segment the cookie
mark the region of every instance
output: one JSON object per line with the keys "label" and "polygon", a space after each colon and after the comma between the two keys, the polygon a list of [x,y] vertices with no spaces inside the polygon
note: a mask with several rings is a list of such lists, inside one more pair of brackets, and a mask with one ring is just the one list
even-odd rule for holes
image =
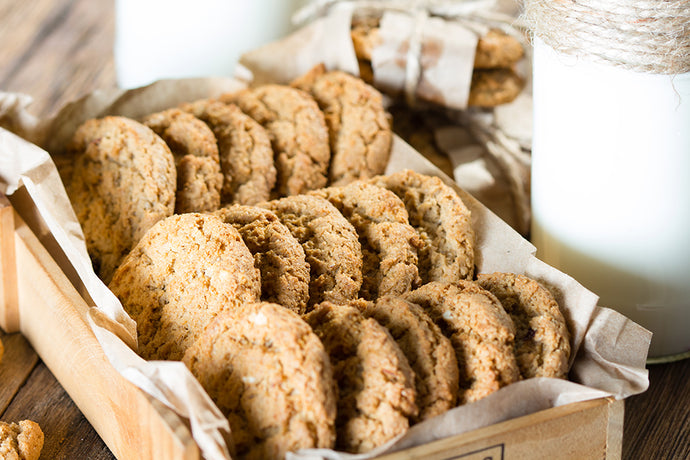
{"label": "cookie", "polygon": [[261,274],[261,300],[279,304],[300,314],[305,313],[309,296],[310,272],[302,246],[272,211],[255,206],[233,205],[221,209],[215,213],[225,222],[233,225],[239,232],[243,240],[254,257],[255,263]]}
{"label": "cookie", "polygon": [[174,155],[177,173],[177,185],[175,205],[175,213],[200,212],[214,211],[220,207],[220,192],[224,178],[221,174],[217,142],[214,134],[206,124],[191,114],[174,108],[152,114],[144,118],[142,122],[150,128],[164,140]]}
{"label": "cookie", "polygon": [[310,268],[309,301],[310,307],[323,301],[344,302],[357,298],[362,282],[362,251],[355,229],[329,201],[321,197],[308,195],[294,195],[259,205],[273,211],[286,226],[303,247]]}
{"label": "cookie", "polygon": [[473,71],[469,97],[468,100],[468,106],[489,108],[511,102],[520,94],[526,82],[512,69],[504,68],[499,69],[479,69]]}
{"label": "cookie", "polygon": [[235,228],[210,214],[189,213],[173,216],[161,221],[149,230],[117,269],[108,287],[118,297],[127,313],[136,321],[140,355],[146,359],[179,360],[213,318],[222,311],[235,308],[243,303],[258,301],[260,294],[260,275],[254,264],[254,259]]}
{"label": "cookie", "polygon": [[0,458],[8,460],[38,460],[44,443],[44,435],[39,425],[31,420],[24,420],[17,423],[12,423],[0,422]]}
{"label": "cookie", "polygon": [[270,199],[270,193],[275,185],[276,173],[269,136],[265,129],[234,105],[230,105],[209,99],[184,104],[179,108],[189,112],[206,123],[211,128],[217,139],[223,180],[221,195],[221,204],[233,203],[251,205]]}
{"label": "cookie", "polygon": [[325,66],[319,64],[306,74],[293,81],[291,85],[308,92],[314,97],[324,114],[329,133],[331,152],[329,179],[330,185],[343,185],[358,179],[366,179],[383,173],[388,163],[392,141],[392,132],[390,118],[383,106],[383,100],[380,92],[360,79],[341,71],[326,71]]}
{"label": "cookie", "polygon": [[330,155],[328,132],[323,114],[312,97],[300,90],[282,85],[270,84],[234,93],[223,95],[220,99],[227,103],[236,103],[241,109],[264,127],[268,132],[274,152],[275,166],[277,170],[277,181],[274,198],[302,193],[326,186]]}
{"label": "cookie", "polygon": [[4,347],[2,342],[0,339],[0,361],[1,363],[4,352]]}
{"label": "cookie", "polygon": [[475,52],[474,65],[474,69],[510,68],[524,56],[524,49],[517,39],[498,29],[490,29],[487,34],[479,38]]}
{"label": "cookie", "polygon": [[491,292],[498,298],[506,312],[510,315],[516,327],[515,354],[522,378],[545,377],[566,378],[570,354],[569,334],[565,320],[553,295],[536,281],[525,276],[508,273],[494,273],[490,274],[480,274],[477,281],[483,288]]}
{"label": "cookie", "polygon": [[462,404],[476,401],[505,386],[520,379],[514,351],[515,326],[495,296],[471,281],[457,281],[457,284],[436,282],[429,283],[406,295],[405,299],[421,306],[451,341],[455,351],[459,369],[459,387],[458,402]]}
{"label": "cookie", "polygon": [[333,448],[335,440],[336,396],[332,370],[328,356],[321,342],[308,325],[295,313],[273,303],[253,303],[236,310],[218,315],[184,356],[183,361],[229,420],[236,453],[232,458],[247,459],[283,459],[287,452],[305,448]]}
{"label": "cookie", "polygon": [[348,220],[358,233],[363,257],[363,281],[359,296],[369,300],[374,300],[381,295],[392,294],[402,294],[417,286],[420,282],[417,266],[417,250],[423,244],[415,229],[408,224],[408,215],[403,202],[393,193],[388,190],[361,181],[357,181],[341,187],[330,187],[311,192],[311,194],[325,198],[331,202]]}
{"label": "cookie", "polygon": [[70,181],[66,188],[75,212],[84,232],[86,245],[96,273],[107,283],[122,259],[145,233],[158,221],[173,214],[175,205],[176,173],[173,155],[164,141],[149,128],[133,120],[124,117],[110,116],[105,118],[88,120],[77,129],[68,148],[74,155],[74,166]]}
{"label": "cookie", "polygon": [[402,199],[408,211],[410,224],[417,230],[423,241],[423,246],[419,251],[419,271],[423,284],[432,281],[450,282],[460,279],[472,279],[474,271],[474,232],[472,228],[470,212],[454,190],[437,177],[424,175],[410,170],[404,170],[387,176],[379,176],[373,179],[371,183],[387,188],[392,191]]}
{"label": "cookie", "polygon": [[386,329],[371,318],[366,318],[354,307],[324,302],[304,317],[322,342],[330,357],[339,394],[337,406],[336,429],[336,447],[340,450],[357,453],[366,452],[385,443],[409,428],[409,418],[416,416],[418,409],[415,402],[414,373],[401,350]]}
{"label": "cookie", "polygon": [[373,302],[360,302],[358,306],[365,316],[373,318],[389,331],[407,359],[415,374],[416,402],[420,413],[412,421],[419,422],[443,413],[456,405],[458,390],[458,365],[452,344],[430,317],[421,307],[396,296],[384,296]]}

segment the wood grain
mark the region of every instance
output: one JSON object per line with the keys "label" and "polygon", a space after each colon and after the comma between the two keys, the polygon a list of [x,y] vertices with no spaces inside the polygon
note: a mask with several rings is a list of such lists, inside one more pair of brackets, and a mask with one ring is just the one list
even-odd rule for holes
{"label": "wood grain", "polygon": [[35,98],[30,110],[37,116],[46,117],[54,114],[57,108],[90,92],[95,89],[115,87],[116,83],[113,57],[114,5],[113,0],[98,1],[78,0],[32,0],[28,1],[0,0],[0,44],[0,90],[25,93]]}
{"label": "wood grain", "polygon": [[684,460],[690,458],[690,358],[673,363],[649,365],[650,387],[646,392],[626,399],[626,407],[623,453],[623,459],[636,459],[651,458]]}
{"label": "wood grain", "polygon": [[44,445],[40,459],[79,459],[110,460],[115,458],[64,390],[45,366],[37,366],[10,405],[4,412],[1,419],[8,422],[29,419],[38,423],[44,431]]}

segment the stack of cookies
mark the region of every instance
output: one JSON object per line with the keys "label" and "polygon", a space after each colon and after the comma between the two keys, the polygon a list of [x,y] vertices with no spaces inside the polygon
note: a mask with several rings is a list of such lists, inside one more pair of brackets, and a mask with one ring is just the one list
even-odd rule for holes
{"label": "stack of cookies", "polygon": [[71,146],[75,159],[67,189],[84,231],[95,269],[137,324],[140,356],[150,360],[183,360],[228,419],[232,430],[231,451],[239,458],[283,458],[286,452],[307,448],[331,448],[354,453],[366,452],[404,433],[410,426],[440,414],[460,404],[471,403],[517,380],[539,376],[565,378],[570,354],[568,330],[554,297],[534,280],[508,273],[475,274],[475,238],[469,210],[454,190],[437,178],[407,170],[383,176],[390,148],[390,124],[379,93],[355,77],[318,68],[288,86],[268,85],[168,109],[138,121],[116,116],[88,121],[77,130]]}
{"label": "stack of cookies", "polygon": [[[511,102],[517,97],[524,87],[525,83],[515,70],[515,65],[524,55],[524,49],[518,40],[500,29],[494,28],[478,38],[476,49],[468,101],[468,106],[488,108]],[[374,84],[374,71],[372,67],[372,57],[374,49],[383,43],[379,33],[380,23],[380,17],[374,15],[354,16],[351,31],[351,38],[359,66],[360,74],[364,80],[370,83]]]}

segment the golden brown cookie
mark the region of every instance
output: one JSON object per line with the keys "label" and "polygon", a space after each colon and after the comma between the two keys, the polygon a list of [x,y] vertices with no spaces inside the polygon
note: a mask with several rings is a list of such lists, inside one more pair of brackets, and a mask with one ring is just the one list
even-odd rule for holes
{"label": "golden brown cookie", "polygon": [[424,175],[410,170],[404,170],[387,176],[379,176],[373,179],[371,183],[387,188],[392,191],[402,199],[408,211],[410,224],[416,229],[423,240],[424,245],[419,252],[419,272],[424,283],[431,281],[452,282],[459,279],[472,279],[474,271],[474,232],[472,228],[470,212],[455,191],[437,177]]}
{"label": "golden brown cookie", "polygon": [[0,339],[0,362],[2,362],[2,358],[4,353],[4,347],[2,342]]}
{"label": "golden brown cookie", "polygon": [[214,211],[220,207],[220,192],[223,180],[220,169],[217,141],[214,134],[206,124],[191,114],[174,108],[152,114],[146,117],[141,121],[165,141],[175,158],[177,174],[177,187],[175,205],[175,213]]}
{"label": "golden brown cookie", "polygon": [[175,201],[176,173],[173,155],[164,141],[149,128],[133,120],[122,117],[110,116],[105,118],[88,120],[77,129],[68,149],[75,155],[71,180],[66,188],[78,219],[84,232],[86,244],[96,272],[105,282],[109,281],[115,268],[148,229],[160,220],[173,214]]}
{"label": "golden brown cookie", "polygon": [[125,310],[137,323],[139,354],[146,359],[179,360],[213,318],[222,311],[235,308],[243,303],[258,301],[260,294],[260,275],[254,264],[254,259],[235,228],[210,214],[189,213],[173,216],[161,221],[149,230],[117,269],[108,287],[120,300]]}
{"label": "golden brown cookie", "polygon": [[191,113],[209,126],[217,138],[223,179],[221,198],[223,204],[234,203],[252,205],[268,199],[276,180],[276,171],[269,137],[265,129],[234,105],[208,99],[183,104],[180,108]]}
{"label": "golden brown cookie", "polygon": [[525,276],[508,273],[494,273],[490,274],[480,274],[477,281],[483,288],[491,292],[498,298],[506,312],[510,315],[516,327],[515,348],[516,360],[523,378],[540,377],[566,378],[570,355],[569,335],[566,323],[557,303],[550,292],[536,281]]}
{"label": "golden brown cookie", "polygon": [[365,316],[373,318],[389,331],[404,354],[415,374],[416,400],[420,412],[414,419],[416,423],[440,414],[456,406],[458,390],[458,365],[453,347],[449,339],[443,335],[440,329],[420,306],[396,296],[383,296],[374,302],[360,302],[356,304]]}
{"label": "golden brown cookie", "polygon": [[388,331],[373,319],[365,317],[354,307],[324,302],[304,317],[321,340],[330,357],[339,394],[337,408],[336,428],[337,432],[336,446],[344,451],[357,453],[366,452],[405,432],[409,427],[409,417],[416,416],[418,409],[415,403],[414,373],[402,352]]}
{"label": "golden brown cookie", "polygon": [[473,107],[482,107],[489,108],[511,102],[520,94],[526,82],[514,70],[507,68],[500,68],[498,69],[481,69],[473,71],[470,92],[468,100],[468,106]]}
{"label": "golden brown cookie", "polygon": [[225,222],[233,225],[239,232],[254,258],[256,267],[260,270],[262,289],[261,296],[262,300],[279,304],[300,314],[305,313],[309,296],[310,272],[302,246],[272,211],[254,206],[230,205],[214,213]]}
{"label": "golden brown cookie", "polygon": [[362,282],[362,251],[355,229],[329,201],[320,197],[308,195],[295,195],[261,204],[261,206],[273,211],[286,226],[303,247],[310,268],[309,307],[323,301],[344,302],[357,298]]}
{"label": "golden brown cookie", "polygon": [[360,79],[341,71],[326,71],[325,66],[319,64],[306,74],[293,81],[291,85],[308,92],[313,96],[324,113],[329,132],[331,155],[329,174],[330,185],[343,185],[358,179],[367,179],[384,172],[388,162],[392,141],[392,132],[390,118],[383,105],[383,100],[380,92]]}
{"label": "golden brown cookie", "polygon": [[277,177],[275,196],[279,197],[303,193],[326,185],[330,154],[328,132],[323,114],[314,100],[309,94],[288,86],[271,84],[224,95],[219,99],[227,103],[235,103],[246,113],[266,128],[273,148]]}
{"label": "golden brown cookie", "polygon": [[184,356],[183,361],[229,420],[238,459],[282,459],[287,452],[310,447],[332,448],[335,442],[336,395],[330,361],[322,343],[307,324],[296,314],[276,304],[263,302],[248,304],[238,309],[218,315]]}
{"label": "golden brown cookie", "polygon": [[475,54],[474,65],[474,69],[510,68],[524,56],[524,49],[517,39],[499,29],[491,29],[483,36],[479,38]]}
{"label": "golden brown cookie", "polygon": [[241,308],[218,315],[182,359],[229,421],[237,455],[232,457],[242,459],[283,459],[287,452],[305,448],[333,448],[335,440],[336,392],[330,361],[322,343],[307,324],[295,313],[275,304],[262,302],[245,305]]}
{"label": "golden brown cookie", "polygon": [[357,181],[344,186],[323,188],[310,193],[327,199],[344,215],[357,231],[362,250],[363,262],[363,281],[359,296],[369,300],[374,300],[379,296],[389,294],[402,294],[419,285],[420,281],[417,265],[418,261],[417,250],[422,246],[422,242],[415,229],[408,224],[408,215],[404,204],[392,191],[361,181]]}
{"label": "golden brown cookie", "polygon": [[38,460],[44,443],[44,435],[39,425],[31,420],[24,420],[17,423],[12,423],[0,422],[0,457],[4,460]]}
{"label": "golden brown cookie", "polygon": [[454,347],[459,369],[459,388],[458,403],[463,404],[478,400],[497,390],[518,380],[520,376],[513,349],[514,345],[515,329],[513,322],[494,295],[470,281],[457,281],[458,284],[434,282],[425,285],[406,295],[405,299],[421,306],[431,317],[451,341]]}

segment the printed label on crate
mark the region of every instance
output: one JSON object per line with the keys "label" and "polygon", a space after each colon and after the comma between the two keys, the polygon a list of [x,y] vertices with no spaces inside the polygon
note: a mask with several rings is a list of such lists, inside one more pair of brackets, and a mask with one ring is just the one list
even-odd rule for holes
{"label": "printed label on crate", "polygon": [[504,444],[499,444],[459,455],[451,457],[447,457],[445,460],[504,460]]}

